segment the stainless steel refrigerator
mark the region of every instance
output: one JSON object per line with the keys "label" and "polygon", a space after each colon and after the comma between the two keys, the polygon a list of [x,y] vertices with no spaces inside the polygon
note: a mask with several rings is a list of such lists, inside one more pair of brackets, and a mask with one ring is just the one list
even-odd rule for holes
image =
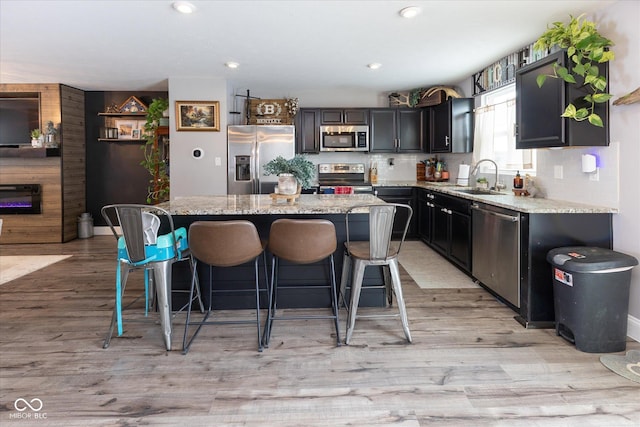
{"label": "stainless steel refrigerator", "polygon": [[265,125],[247,125],[243,126],[228,126],[227,132],[228,136],[228,194],[266,194],[273,193],[278,177],[274,175],[264,176],[264,165],[271,160],[279,156],[289,159],[295,155],[295,127],[288,125],[277,126]]}

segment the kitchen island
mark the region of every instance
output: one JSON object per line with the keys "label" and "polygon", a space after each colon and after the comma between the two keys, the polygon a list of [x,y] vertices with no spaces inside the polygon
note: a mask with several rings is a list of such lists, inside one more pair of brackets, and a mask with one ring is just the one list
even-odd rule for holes
{"label": "kitchen island", "polygon": [[[338,244],[334,257],[336,269],[336,280],[340,280],[342,269],[343,243],[346,239],[345,214],[350,208],[359,205],[385,202],[370,194],[340,195],[312,195],[302,194],[294,204],[273,201],[269,195],[194,196],[178,198],[158,205],[171,214],[176,227],[187,227],[195,221],[248,220],[255,224],[261,238],[268,239],[271,222],[281,218],[312,219],[327,219],[335,224]],[[327,264],[298,265],[282,262],[279,277],[278,306],[282,308],[316,307],[330,307],[330,294],[326,288],[329,268]],[[235,309],[253,307],[253,267],[250,263],[242,266],[215,270],[214,275],[214,289],[213,307],[217,309]],[[384,306],[386,302],[385,288],[382,284],[382,275],[379,269],[367,269],[360,305],[371,306]],[[367,214],[350,216],[350,237],[357,240],[368,240],[369,234]],[[189,289],[190,272],[188,266],[175,264],[172,282],[174,289]],[[212,270],[207,266],[200,264],[198,269],[203,295],[208,302],[208,291]],[[174,296],[173,307],[182,306],[179,294]],[[260,260],[261,284],[265,283],[263,264]],[[266,307],[266,292],[260,302]],[[266,266],[270,266],[269,255]]]}

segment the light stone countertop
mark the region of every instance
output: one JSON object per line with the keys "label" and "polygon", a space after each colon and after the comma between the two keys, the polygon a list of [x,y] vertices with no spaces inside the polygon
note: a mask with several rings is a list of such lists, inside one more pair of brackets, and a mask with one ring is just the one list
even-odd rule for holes
{"label": "light stone countertop", "polygon": [[269,195],[231,195],[209,196],[196,196],[182,197],[157,205],[173,215],[243,215],[300,214],[343,214],[352,207],[365,204],[384,203],[381,199],[369,194],[344,195],[324,194],[319,195],[301,194],[295,204],[290,205],[284,200],[274,202]]}
{"label": "light stone countertop", "polygon": [[524,197],[516,196],[511,192],[503,191],[504,195],[476,195],[463,193],[455,190],[465,189],[470,187],[457,186],[452,182],[403,181],[379,181],[373,188],[382,186],[399,187],[413,187],[431,190],[458,197],[526,213],[618,213],[618,209],[607,207],[590,205],[551,199]]}

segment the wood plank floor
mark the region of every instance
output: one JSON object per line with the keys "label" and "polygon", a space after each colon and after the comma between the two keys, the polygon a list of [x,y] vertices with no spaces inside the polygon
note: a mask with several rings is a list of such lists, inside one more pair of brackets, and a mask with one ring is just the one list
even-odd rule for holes
{"label": "wood plank floor", "polygon": [[[270,349],[257,353],[254,328],[249,325],[211,326],[203,330],[188,355],[164,351],[158,324],[126,322],[124,337],[115,338],[107,351],[100,347],[112,313],[115,271],[113,238],[99,236],[64,244],[0,246],[2,255],[73,254],[70,258],[0,286],[0,425],[105,426],[157,425],[162,426],[366,426],[383,425],[416,426],[640,426],[640,385],[610,372],[599,361],[599,354],[581,353],[550,330],[525,330],[513,319],[514,313],[481,289],[419,289],[406,273],[403,278],[414,344],[405,343],[399,319],[358,320],[351,346],[335,347],[332,324],[330,320],[276,322]],[[39,398],[43,405],[41,411],[18,411],[13,404],[20,398],[35,404]],[[177,315],[175,342],[181,342],[183,314]],[[629,340],[627,350],[640,348],[640,343]],[[141,287],[141,274],[130,281]]]}

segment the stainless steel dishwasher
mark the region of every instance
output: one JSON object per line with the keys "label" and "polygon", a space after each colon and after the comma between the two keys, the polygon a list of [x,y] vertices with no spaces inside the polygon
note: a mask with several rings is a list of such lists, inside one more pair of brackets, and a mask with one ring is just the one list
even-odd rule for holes
{"label": "stainless steel dishwasher", "polygon": [[520,288],[519,284],[520,268],[520,218],[517,212],[489,205],[474,203],[471,208],[472,212],[472,275],[482,283],[501,297],[520,309]]}

